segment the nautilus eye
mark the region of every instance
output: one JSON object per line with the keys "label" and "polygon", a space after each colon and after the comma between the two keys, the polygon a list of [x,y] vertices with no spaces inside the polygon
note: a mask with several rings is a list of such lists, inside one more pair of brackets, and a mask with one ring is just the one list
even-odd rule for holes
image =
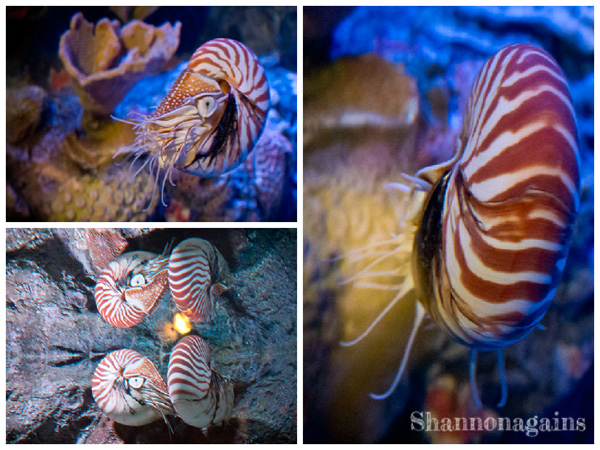
{"label": "nautilus eye", "polygon": [[95,299],[98,310],[104,319],[112,325],[122,328],[127,328],[139,324],[147,315],[153,311],[167,286],[167,274],[168,256],[139,251],[126,253],[111,262],[101,274],[95,288]]}
{"label": "nautilus eye", "polygon": [[234,395],[232,385],[223,377],[211,368],[210,349],[204,340],[197,336],[185,336],[177,344],[173,350],[169,361],[168,376],[167,374],[169,395],[176,411],[180,418],[189,425],[199,428],[204,428],[225,423],[232,415]]}
{"label": "nautilus eye", "polygon": [[180,75],[155,112],[138,120],[121,120],[135,126],[137,137],[134,144],[119,151],[116,156],[122,153],[132,153],[136,159],[143,155],[149,155],[145,164],[156,173],[154,191],[158,185],[160,172],[163,171],[162,192],[172,167],[192,174],[205,177],[217,176],[232,170],[244,161],[258,140],[264,127],[270,102],[268,82],[263,68],[255,54],[243,44],[231,39],[214,39],[200,46],[193,54],[187,67]]}
{"label": "nautilus eye", "polygon": [[142,385],[144,381],[145,380],[141,377],[133,377],[129,379],[128,378],[128,382],[131,387],[135,389],[139,389]]}
{"label": "nautilus eye", "polygon": [[199,99],[197,103],[198,112],[201,117],[209,117],[215,112],[217,105],[216,101],[212,97],[208,96]]}
{"label": "nautilus eye", "polygon": [[203,239],[191,238],[180,243],[173,251],[169,260],[168,277],[171,293],[176,306],[193,321],[202,321],[210,314],[214,301],[227,289],[224,280],[228,270],[225,260],[216,248],[209,242]]}
{"label": "nautilus eye", "polygon": [[146,282],[144,276],[141,274],[137,274],[132,277],[130,284],[133,287],[141,286],[145,284],[146,284]]}
{"label": "nautilus eye", "polygon": [[127,349],[122,349],[109,354],[103,359],[95,370],[92,382],[92,392],[94,399],[103,413],[118,423],[133,426],[141,426],[162,418],[166,421],[165,416],[175,414],[169,398],[166,384],[154,364],[147,358],[135,351]]}

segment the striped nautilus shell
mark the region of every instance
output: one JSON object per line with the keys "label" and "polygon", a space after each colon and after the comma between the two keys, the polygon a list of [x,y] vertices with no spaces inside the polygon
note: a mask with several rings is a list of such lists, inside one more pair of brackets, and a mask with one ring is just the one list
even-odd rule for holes
{"label": "striped nautilus shell", "polygon": [[208,241],[198,238],[191,238],[183,241],[172,251],[168,265],[168,281],[172,296],[177,308],[193,321],[204,321],[209,315],[215,301],[227,288],[225,278],[228,272],[227,264],[218,250]]}
{"label": "striped nautilus shell", "polygon": [[123,120],[134,125],[137,136],[135,144],[116,153],[132,153],[136,159],[144,154],[149,156],[144,165],[149,164],[150,171],[156,173],[154,191],[159,181],[159,172],[163,172],[162,191],[173,167],[198,176],[206,177],[217,176],[233,169],[245,160],[259,138],[264,127],[270,102],[269,86],[264,69],[253,52],[243,44],[231,39],[219,38],[207,42],[197,49],[169,92],[154,112],[137,120]]}
{"label": "striped nautilus shell", "polygon": [[94,399],[103,413],[116,422],[131,426],[141,426],[155,421],[162,418],[166,421],[166,415],[174,415],[174,410],[169,397],[166,384],[155,366],[151,361],[134,350],[122,349],[108,354],[97,367],[92,380],[92,392]]}
{"label": "striped nautilus shell", "polygon": [[232,413],[234,396],[233,387],[229,381],[214,370],[210,356],[210,349],[204,340],[198,336],[192,335],[181,339],[173,350],[169,362],[167,379],[170,399],[179,417],[187,424],[199,428],[207,428],[213,425],[221,425],[228,421]]}
{"label": "striped nautilus shell", "polygon": [[111,262],[101,274],[95,288],[95,299],[98,310],[104,319],[112,325],[122,328],[127,328],[138,324],[149,314],[153,311],[167,286],[167,277],[168,255],[164,253],[158,256],[154,253],[142,251],[136,251],[123,254]]}
{"label": "striped nautilus shell", "polygon": [[548,309],[563,271],[579,202],[580,179],[579,170],[578,135],[574,110],[565,76],[556,62],[548,53],[531,45],[519,44],[502,48],[485,63],[473,85],[456,155],[447,163],[423,169],[416,174],[412,193],[425,192],[421,213],[415,217],[416,230],[412,252],[412,282],[419,301],[413,330],[399,371],[389,391],[373,398],[384,398],[391,394],[399,381],[417,329],[426,313],[455,339],[471,348],[470,371],[471,385],[475,402],[480,406],[475,380],[476,355],[478,350],[496,350],[502,379],[502,398],[498,406],[505,405],[507,395],[502,350],[527,336],[539,323]]}

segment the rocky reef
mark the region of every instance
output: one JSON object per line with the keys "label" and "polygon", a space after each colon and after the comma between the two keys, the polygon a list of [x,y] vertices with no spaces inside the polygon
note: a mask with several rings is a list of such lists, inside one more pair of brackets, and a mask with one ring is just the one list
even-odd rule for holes
{"label": "rocky reef", "polygon": [[[305,48],[304,123],[304,221],[304,443],[349,442],[422,443],[591,442],[592,404],[584,398],[593,391],[593,142],[593,96],[589,95],[593,78],[593,9],[589,7],[407,7],[305,8],[304,25]],[[398,292],[389,287],[398,283],[396,259],[379,268],[383,274],[374,284],[354,282],[367,265],[381,255],[373,245],[396,237],[412,207],[405,194],[387,183],[402,182],[402,172],[411,175],[423,167],[448,160],[455,150],[472,84],[485,59],[504,45],[519,42],[533,43],[548,50],[559,63],[568,79],[579,126],[582,167],[581,206],[563,279],[540,329],[505,351],[509,396],[506,408],[476,410],[472,402],[468,378],[469,350],[434,328],[419,330],[403,380],[389,400],[375,401],[368,394],[385,392],[397,371],[413,320],[415,298],[410,296],[395,306],[362,343],[342,349],[338,342],[358,337]],[[437,433],[411,430],[411,411],[430,411],[437,417],[553,417],[556,410],[563,417],[584,417],[588,428],[583,432],[541,433],[533,437],[511,432]],[[484,405],[496,405],[500,391],[495,355],[481,352],[478,365],[478,384]],[[372,248],[372,258],[356,261],[359,248]]]}
{"label": "rocky reef", "polygon": [[[104,230],[89,237],[90,230],[68,229],[8,229],[7,239],[7,443],[292,443],[296,442],[296,341],[296,235],[292,230],[178,230],[130,229]],[[161,253],[168,244],[176,244],[190,237],[206,238],[222,253],[231,271],[230,290],[216,302],[210,320],[193,324],[193,332],[199,334],[210,346],[216,369],[232,381],[235,395],[233,415],[228,424],[203,431],[189,426],[177,418],[171,418],[172,435],[162,420],[142,427],[131,427],[115,423],[102,414],[92,397],[91,384],[95,368],[108,352],[128,347],[150,358],[165,379],[170,352],[182,335],[174,327],[173,318],[177,310],[167,289],[156,309],[138,325],[130,328],[116,328],[105,321],[98,312],[94,298],[94,288],[104,256],[137,250]]]}

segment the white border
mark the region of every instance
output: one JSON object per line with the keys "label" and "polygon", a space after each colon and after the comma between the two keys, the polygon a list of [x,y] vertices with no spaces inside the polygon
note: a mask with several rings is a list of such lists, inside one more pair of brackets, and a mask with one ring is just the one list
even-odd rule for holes
{"label": "white border", "polygon": [[[298,80],[298,139],[297,143],[298,161],[298,195],[297,222],[287,223],[220,223],[216,222],[202,223],[162,223],[142,222],[138,223],[108,222],[84,223],[42,222],[18,222],[6,224],[6,191],[1,195],[0,206],[3,228],[2,241],[6,249],[6,228],[72,228],[105,227],[140,228],[147,227],[170,228],[297,228],[297,256],[298,278],[297,326],[298,340],[297,352],[298,374],[297,421],[298,443],[303,444],[303,341],[302,337],[303,321],[303,279],[302,275],[303,253],[303,162],[302,154],[303,131],[303,109],[301,100],[303,96],[303,6],[359,6],[369,4],[365,1],[350,0],[343,2],[336,0],[325,3],[313,0],[299,0],[293,1],[285,0],[239,1],[223,0],[212,4],[235,6],[263,5],[268,6],[297,6],[298,30],[297,36],[298,60],[297,68]],[[2,9],[0,24],[3,56],[0,60],[4,66],[0,73],[2,88],[1,101],[5,119],[6,114],[6,5]],[[505,5],[563,5],[565,1],[549,0],[543,2],[533,2],[512,0],[500,2]],[[119,0],[109,4],[146,5],[161,5],[165,2],[135,0],[126,2]],[[12,0],[11,5],[47,6],[45,2],[37,1],[25,2]],[[416,2],[382,0],[376,3],[382,5],[408,5]],[[437,6],[455,5],[458,3],[449,1],[423,2],[419,5]],[[6,143],[6,120],[0,120],[0,140]],[[6,431],[6,400],[0,403],[0,414]],[[595,443],[600,442],[600,432],[599,421],[596,414],[595,427]],[[1,283],[3,291],[6,296],[6,270],[2,270]],[[484,1],[470,1],[457,2],[462,5],[482,5]],[[600,404],[600,388],[596,384],[595,395],[595,405]],[[0,354],[6,368],[6,346],[2,344]],[[197,1],[179,0],[178,5],[199,5]],[[70,2],[60,2],[55,6],[84,4],[84,2]],[[600,333],[596,332],[595,341],[596,350],[600,348]],[[2,186],[6,187],[6,164],[2,173]],[[6,393],[6,371],[3,371],[2,385]],[[2,265],[6,269],[6,252],[2,252]],[[6,338],[6,325],[0,333],[4,343]],[[2,301],[1,312],[6,318],[6,304]],[[595,100],[597,105],[600,90],[596,89]],[[596,157],[595,168],[596,174],[600,165]],[[587,1],[580,3],[594,6],[594,2]],[[598,330],[598,312],[595,319],[596,330]],[[236,445],[225,445],[218,448],[232,448]],[[598,60],[596,56],[595,63],[595,71],[597,72]],[[6,161],[6,144],[4,144],[5,154],[3,161]],[[595,275],[597,280],[599,273],[597,267]],[[163,447],[157,444],[149,447]],[[388,444],[384,448],[392,448]]]}

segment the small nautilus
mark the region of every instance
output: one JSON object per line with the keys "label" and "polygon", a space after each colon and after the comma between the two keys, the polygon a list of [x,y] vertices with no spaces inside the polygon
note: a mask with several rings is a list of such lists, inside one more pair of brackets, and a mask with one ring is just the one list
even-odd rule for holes
{"label": "small nautilus", "polygon": [[167,178],[172,182],[170,174],[173,168],[202,177],[217,176],[232,170],[244,161],[258,140],[264,127],[270,102],[269,85],[263,68],[255,54],[243,44],[231,39],[218,38],[207,42],[197,49],[169,92],[153,113],[138,120],[121,120],[133,125],[137,135],[135,143],[119,151],[116,156],[122,153],[130,153],[137,157],[149,155],[144,164],[138,171],[148,164],[150,171],[155,174],[155,192],[162,171],[162,183],[161,196],[164,205],[164,189]]}
{"label": "small nautilus", "polygon": [[121,328],[127,328],[138,324],[149,314],[153,311],[167,286],[167,269],[169,258],[166,252],[158,256],[154,253],[142,251],[136,251],[123,254],[111,262],[101,274],[95,288],[95,298],[98,310],[104,319],[112,325]]}
{"label": "small nautilus", "polygon": [[570,239],[579,205],[580,175],[576,118],[566,78],[557,63],[547,52],[530,45],[518,44],[502,48],[485,63],[473,85],[456,155],[446,163],[423,169],[413,176],[412,199],[424,198],[414,218],[416,230],[412,247],[412,273],[390,305],[381,313],[365,333],[349,345],[361,340],[391,307],[409,291],[415,287],[418,300],[415,322],[400,368],[391,387],[385,394],[371,397],[384,398],[390,395],[398,384],[417,330],[426,313],[443,329],[459,342],[471,348],[470,373],[472,393],[477,405],[481,406],[475,380],[477,351],[494,350],[497,354],[502,384],[500,407],[506,403],[507,393],[502,349],[522,339],[537,327],[550,305],[565,266]]}
{"label": "small nautilus", "polygon": [[151,361],[134,350],[122,349],[110,353],[103,359],[95,370],[92,382],[92,392],[94,399],[103,413],[116,422],[131,426],[139,426],[148,424],[162,418],[167,422],[166,416],[175,414],[172,403],[169,398],[167,387],[156,367]]}
{"label": "small nautilus", "polygon": [[212,369],[209,347],[203,339],[198,336],[192,335],[181,339],[173,350],[169,362],[167,379],[170,399],[179,417],[187,424],[199,428],[207,428],[213,425],[221,425],[228,421],[232,413],[234,396],[233,387],[228,380]]}
{"label": "small nautilus", "polygon": [[215,301],[222,293],[228,289],[224,282],[228,271],[227,264],[218,250],[208,241],[198,238],[191,238],[185,240],[175,247],[170,257],[168,265],[168,281],[172,296],[177,308],[193,321],[202,321],[209,316]]}

